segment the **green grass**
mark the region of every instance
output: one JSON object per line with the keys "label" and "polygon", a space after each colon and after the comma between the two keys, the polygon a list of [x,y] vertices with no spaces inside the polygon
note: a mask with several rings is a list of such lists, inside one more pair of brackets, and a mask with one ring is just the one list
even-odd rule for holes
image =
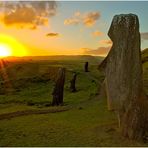
{"label": "green grass", "polygon": [[15,118],[10,120],[6,120],[0,121],[0,145],[3,146],[146,146],[146,144],[140,143],[133,141],[128,140],[122,137],[119,132],[117,126],[117,120],[113,112],[107,112],[106,102],[97,100],[93,100],[86,104],[81,105],[82,109],[76,108],[70,110],[70,111],[53,114],[41,115],[33,115]]}
{"label": "green grass", "polygon": [[142,53],[142,61],[146,58],[148,58],[148,48],[147,48],[143,50]]}
{"label": "green grass", "polygon": [[[32,61],[16,62],[10,63],[7,68],[13,84],[19,91],[16,91],[6,95],[0,95],[0,114],[7,113],[11,113],[16,111],[31,110],[47,109],[52,107],[45,106],[50,103],[52,99],[52,92],[54,83],[51,79],[48,82],[42,81],[33,82],[29,81],[24,82],[24,78],[27,79],[31,77],[43,78],[43,74],[46,72],[49,67],[54,67],[61,66],[67,68],[65,85],[64,92],[64,106],[68,107],[71,109],[65,112],[42,114],[44,115],[31,115],[18,117],[10,119],[0,120],[0,146],[91,146],[89,147],[98,146],[148,146],[148,143],[137,142],[129,140],[121,136],[120,132],[118,128],[117,118],[114,112],[109,112],[107,109],[106,97],[99,97],[98,94],[103,77],[103,75],[97,69],[98,64],[100,60],[98,57],[84,56],[68,57],[64,57],[64,60],[60,55],[58,58],[52,57],[53,58],[46,57],[46,61],[36,56]],[[72,76],[73,72],[79,73],[76,82],[77,93],[71,93],[69,89],[69,82]],[[90,72],[86,74],[83,69],[84,64],[85,60],[89,62],[89,66]],[[144,72],[144,80],[148,80],[147,77],[147,65],[145,62],[143,66]],[[148,87],[144,84],[146,92]]]}
{"label": "green grass", "polygon": [[[96,85],[96,80],[94,79],[101,77],[100,73],[97,69],[97,63],[98,63],[96,58],[90,58],[90,62],[89,59],[87,59],[90,63],[90,67],[91,73],[88,75],[92,75],[92,77],[90,77],[84,73],[84,65],[86,58],[85,61],[82,57],[81,61],[78,56],[78,60],[74,59],[71,61],[67,58],[60,61],[41,61],[14,62],[7,66],[6,70],[8,74],[8,76],[11,81],[11,83],[12,87],[16,88],[17,91],[6,95],[1,94],[0,97],[0,103],[10,103],[14,102],[16,103],[37,104],[42,104],[53,101],[52,100],[52,92],[54,87],[54,83],[53,80],[40,82],[33,82],[35,83],[30,82],[30,78],[39,78],[39,77],[43,78],[45,76],[41,76],[46,73],[49,68],[61,66],[66,68],[67,72],[66,73],[66,79],[65,83],[64,100],[65,103],[75,103],[80,102],[84,100],[88,100],[90,96],[91,95],[95,94],[97,88]],[[72,77],[73,73],[73,72],[77,72],[78,74],[76,85],[77,91],[76,93],[71,93],[69,89],[70,81]],[[99,62],[99,57],[98,60]]]}

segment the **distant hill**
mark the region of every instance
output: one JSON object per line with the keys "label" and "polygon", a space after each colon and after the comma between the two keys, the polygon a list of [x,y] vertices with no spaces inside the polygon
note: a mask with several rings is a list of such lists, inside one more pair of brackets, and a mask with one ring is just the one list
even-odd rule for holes
{"label": "distant hill", "polygon": [[148,48],[147,48],[143,50],[142,52],[142,56],[143,70],[143,78],[144,90],[147,96],[148,96]]}
{"label": "distant hill", "polygon": [[142,53],[142,63],[148,62],[148,48],[147,48],[143,50]]}
{"label": "distant hill", "polygon": [[98,56],[84,55],[57,55],[53,56],[33,56],[17,57],[7,57],[3,59],[10,61],[8,60],[15,61],[27,61],[25,60],[29,61],[28,60],[32,61],[30,60],[41,61],[43,60],[48,61],[46,60],[50,61],[57,60],[55,61],[59,61],[63,60],[61,61],[65,60],[63,61],[68,60],[85,60],[83,61],[94,59],[101,60],[105,57]]}

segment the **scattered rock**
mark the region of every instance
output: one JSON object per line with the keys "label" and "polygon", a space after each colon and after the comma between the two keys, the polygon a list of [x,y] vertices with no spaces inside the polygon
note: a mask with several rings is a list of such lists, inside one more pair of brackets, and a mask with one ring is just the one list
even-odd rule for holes
{"label": "scattered rock", "polygon": [[84,108],[80,107],[77,109],[81,110]]}

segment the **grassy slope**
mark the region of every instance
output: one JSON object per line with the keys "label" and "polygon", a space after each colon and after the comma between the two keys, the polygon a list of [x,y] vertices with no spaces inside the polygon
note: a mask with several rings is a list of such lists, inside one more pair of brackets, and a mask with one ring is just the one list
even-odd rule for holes
{"label": "grassy slope", "polygon": [[[12,102],[25,103],[31,104],[32,103],[38,104],[36,103],[46,103],[50,101],[51,101],[52,97],[53,84],[54,84],[52,80],[50,81],[37,82],[33,83],[28,80],[28,78],[35,77],[42,77],[42,75],[46,72],[49,67],[53,66],[61,66],[66,67],[67,71],[66,75],[65,94],[65,102],[69,102],[73,103],[77,101],[80,101],[87,98],[93,93],[95,93],[96,89],[96,84],[93,80],[93,79],[88,76],[84,74],[83,69],[84,62],[87,60],[90,61],[90,67],[92,71],[93,69],[93,73],[91,73],[92,77],[100,79],[99,78],[101,75],[97,69],[97,63],[100,60],[92,57],[85,57],[79,58],[81,57],[75,58],[70,60],[69,57],[66,58],[60,61],[53,59],[55,60],[41,61],[35,61],[20,63],[14,63],[10,64],[7,68],[9,79],[11,79],[12,85],[12,86],[16,86],[20,90],[15,93],[6,95],[0,95],[0,103],[8,103]],[[78,92],[74,94],[69,92],[69,82],[72,76],[73,72],[73,71],[79,73],[77,81],[77,86]]]}
{"label": "grassy slope", "polygon": [[80,110],[79,108],[71,109],[70,111],[53,114],[41,115],[34,115],[16,118],[10,120],[6,120],[0,121],[0,134],[1,138],[0,140],[1,146],[141,146],[145,144],[137,143],[134,141],[130,141],[121,137],[119,131],[118,133],[116,119],[113,113],[107,111],[106,103],[101,101],[94,101],[88,103],[90,104],[81,105],[83,109]]}
{"label": "grassy slope", "polygon": [[[76,71],[80,73],[77,82],[77,86],[78,92],[74,93],[70,93],[68,88],[70,79],[73,73],[69,72],[67,73],[64,96],[64,101],[66,106],[73,106],[71,110],[64,112],[42,115],[35,115],[25,116],[14,118],[10,120],[0,120],[0,146],[148,146],[148,144],[146,144],[128,140],[121,137],[117,127],[117,121],[116,116],[114,113],[107,111],[106,100],[107,99],[96,96],[97,89],[99,89],[96,84],[99,81],[101,81],[102,77],[100,73],[97,69],[99,59],[94,58],[90,57],[80,57],[82,58],[66,59],[58,61],[51,59],[53,60],[42,61],[38,62],[32,61],[30,65],[36,64],[40,67],[46,67],[50,65],[54,66],[61,65],[65,67],[70,71]],[[53,87],[53,82],[49,81],[48,83],[27,83],[26,87],[17,93],[5,96],[6,95],[0,95],[0,113],[6,113],[20,110],[37,109],[46,109],[45,105],[51,100],[51,94]],[[90,62],[90,66],[91,72],[87,74],[83,72],[83,65],[86,60]],[[27,76],[31,73],[25,72],[18,74],[17,78]],[[30,100],[33,106],[29,106],[25,104],[30,104]],[[40,71],[45,71],[40,69],[36,74]]]}

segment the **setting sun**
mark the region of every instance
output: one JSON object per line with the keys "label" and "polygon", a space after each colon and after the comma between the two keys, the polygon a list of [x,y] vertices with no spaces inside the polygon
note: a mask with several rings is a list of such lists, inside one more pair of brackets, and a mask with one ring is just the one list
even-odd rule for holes
{"label": "setting sun", "polygon": [[2,44],[0,44],[0,57],[12,56],[11,55],[11,49],[8,45]]}
{"label": "setting sun", "polygon": [[0,37],[0,57],[13,56],[26,56],[27,54],[26,48],[20,43],[15,39],[12,37],[7,35],[1,34]]}

